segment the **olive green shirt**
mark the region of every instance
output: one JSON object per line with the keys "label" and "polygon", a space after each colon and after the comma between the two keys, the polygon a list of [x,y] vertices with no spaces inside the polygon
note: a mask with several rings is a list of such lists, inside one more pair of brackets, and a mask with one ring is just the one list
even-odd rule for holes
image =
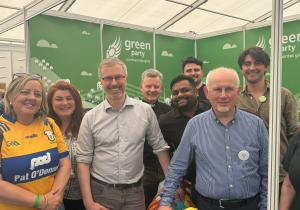
{"label": "olive green shirt", "polygon": [[[289,140],[296,132],[298,128],[297,121],[297,106],[296,101],[293,95],[289,90],[285,88],[281,88],[281,109],[280,142],[280,157],[281,162],[286,152],[288,146]],[[266,81],[266,88],[264,96],[267,97],[265,101],[258,104],[255,99],[247,90],[247,85],[241,93],[238,105],[241,109],[252,113],[262,118],[265,121],[267,128],[269,124],[269,112],[270,90],[270,86],[268,81]],[[280,168],[280,182],[282,182],[284,177],[286,173],[283,168],[281,163]]]}

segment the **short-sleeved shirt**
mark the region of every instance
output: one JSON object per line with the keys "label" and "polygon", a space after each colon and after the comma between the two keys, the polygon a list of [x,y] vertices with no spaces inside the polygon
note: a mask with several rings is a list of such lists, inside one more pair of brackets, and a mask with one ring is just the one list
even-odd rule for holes
{"label": "short-sleeved shirt", "polygon": [[[56,172],[59,166],[59,160],[64,157],[68,156],[67,147],[59,128],[51,118],[41,119],[37,119],[29,125],[23,125],[6,115],[2,115],[0,118],[0,141],[2,142],[1,149],[1,171],[2,179],[36,194],[38,193],[43,194],[50,192],[53,184]],[[20,207],[2,202],[0,202],[0,209],[11,210],[30,210],[35,208]]]}
{"label": "short-sleeved shirt", "polygon": [[283,166],[286,171],[287,171],[291,182],[296,192],[296,193],[292,206],[289,210],[299,210],[300,208],[300,167],[299,163],[300,159],[300,132],[298,132],[291,140],[287,151],[283,161]]}

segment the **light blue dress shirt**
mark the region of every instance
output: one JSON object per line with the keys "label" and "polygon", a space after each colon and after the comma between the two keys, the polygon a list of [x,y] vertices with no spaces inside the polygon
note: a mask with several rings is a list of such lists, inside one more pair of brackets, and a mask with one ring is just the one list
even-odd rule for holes
{"label": "light blue dress shirt", "polygon": [[196,183],[195,187],[198,192],[204,196],[215,199],[243,199],[252,197],[259,193],[260,195],[260,209],[267,209],[268,160],[268,132],[262,120],[255,115],[242,111],[237,108],[234,119],[225,127],[216,117],[212,109],[208,111],[196,116],[189,121],[185,130],[180,144],[171,161],[167,178],[166,177],[164,192],[161,193],[162,199],[160,205],[169,205],[174,199],[176,189],[180,184],[188,166],[194,157],[196,164]]}

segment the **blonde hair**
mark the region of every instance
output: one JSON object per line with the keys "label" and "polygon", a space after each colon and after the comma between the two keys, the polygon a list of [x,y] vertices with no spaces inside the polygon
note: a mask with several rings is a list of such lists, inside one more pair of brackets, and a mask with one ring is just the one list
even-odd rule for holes
{"label": "blonde hair", "polygon": [[13,109],[12,104],[16,97],[21,91],[27,83],[28,82],[34,80],[34,81],[38,81],[42,87],[42,101],[40,109],[35,115],[34,118],[44,118],[47,116],[48,112],[48,107],[46,97],[46,91],[44,85],[42,81],[38,76],[39,75],[33,75],[27,74],[29,75],[24,75],[12,80],[9,85],[6,91],[4,98],[4,113],[15,119],[16,119],[16,115],[14,110]]}
{"label": "blonde hair", "polygon": [[154,69],[148,69],[144,71],[141,76],[141,82],[142,84],[146,76],[147,77],[156,78],[157,76],[160,80],[162,84],[163,80],[163,76],[162,73],[158,70]]}

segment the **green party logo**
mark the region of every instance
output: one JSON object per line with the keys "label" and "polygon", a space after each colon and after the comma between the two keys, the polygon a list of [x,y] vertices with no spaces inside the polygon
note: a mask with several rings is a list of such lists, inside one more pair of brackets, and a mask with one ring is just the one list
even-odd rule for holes
{"label": "green party logo", "polygon": [[109,57],[117,57],[121,54],[122,46],[122,39],[121,41],[120,37],[116,37],[115,41],[111,44],[109,46],[107,50],[106,51],[106,55],[107,59]]}

